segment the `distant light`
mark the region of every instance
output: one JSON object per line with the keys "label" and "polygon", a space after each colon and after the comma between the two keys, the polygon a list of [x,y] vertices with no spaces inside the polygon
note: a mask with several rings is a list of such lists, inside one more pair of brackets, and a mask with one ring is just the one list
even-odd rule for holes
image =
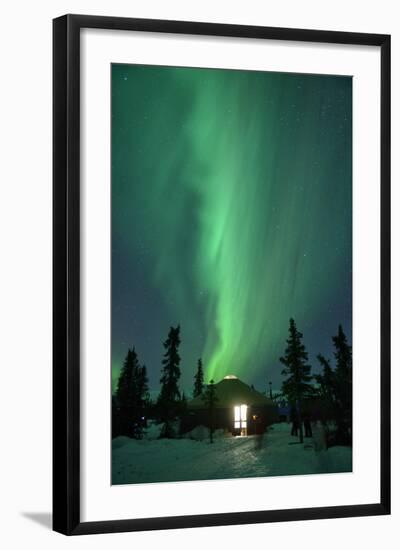
{"label": "distant light", "polygon": [[231,375],[227,375],[223,378],[226,379],[237,379],[237,376],[230,374]]}

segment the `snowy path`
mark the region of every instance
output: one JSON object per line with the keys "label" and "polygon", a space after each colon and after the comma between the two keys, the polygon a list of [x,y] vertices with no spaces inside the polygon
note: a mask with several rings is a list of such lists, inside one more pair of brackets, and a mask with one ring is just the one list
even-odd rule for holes
{"label": "snowy path", "polygon": [[315,452],[312,445],[312,439],[305,439],[305,445],[296,444],[298,438],[290,437],[288,424],[277,424],[263,437],[261,446],[257,446],[259,442],[254,436],[221,438],[211,444],[207,441],[194,441],[189,439],[133,440],[126,438],[118,438],[113,441],[113,484],[214,479],[220,479],[244,477],[256,477],[301,474],[343,472],[351,471],[351,449],[346,447],[333,447],[327,451]]}

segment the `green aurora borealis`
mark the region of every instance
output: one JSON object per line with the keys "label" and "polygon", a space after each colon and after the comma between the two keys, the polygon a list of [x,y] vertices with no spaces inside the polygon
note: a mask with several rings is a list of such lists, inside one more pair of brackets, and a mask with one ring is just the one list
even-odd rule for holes
{"label": "green aurora borealis", "polygon": [[135,345],[140,360],[148,366],[151,387],[157,390],[161,366],[162,346],[170,325],[181,324],[182,389],[190,391],[198,357],[203,357],[207,378],[217,381],[230,372],[264,390],[269,379],[278,387],[281,379],[279,358],[284,348],[289,318],[293,316],[303,334],[313,368],[317,352],[331,354],[330,337],[341,322],[351,343],[352,179],[352,77],[123,65],[112,65],[112,360],[114,381],[129,346]]}

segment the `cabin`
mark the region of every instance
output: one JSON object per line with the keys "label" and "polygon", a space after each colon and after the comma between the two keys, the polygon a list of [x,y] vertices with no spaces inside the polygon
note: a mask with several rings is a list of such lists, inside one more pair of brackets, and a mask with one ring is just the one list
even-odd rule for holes
{"label": "cabin", "polygon": [[[219,382],[214,384],[216,400],[213,423],[215,429],[223,429],[230,432],[235,436],[244,436],[264,433],[268,426],[278,421],[278,412],[275,403],[263,394],[257,391],[233,375],[227,375]],[[181,423],[181,431],[185,433],[200,425],[208,426],[210,421],[209,411],[201,395],[187,402],[187,414]]]}

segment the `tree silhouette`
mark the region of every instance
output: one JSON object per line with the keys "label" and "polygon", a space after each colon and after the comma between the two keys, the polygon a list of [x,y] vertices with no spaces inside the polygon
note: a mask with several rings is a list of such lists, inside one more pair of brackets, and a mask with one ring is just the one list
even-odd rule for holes
{"label": "tree silhouette", "polygon": [[336,400],[336,391],[335,374],[332,368],[329,360],[325,358],[322,354],[318,354],[317,357],[318,360],[323,369],[321,374],[317,374],[314,376],[315,380],[319,383],[321,395],[325,398],[334,401]]}
{"label": "tree silhouette", "polygon": [[346,336],[341,325],[339,325],[337,335],[332,338],[335,350],[334,355],[336,363],[335,378],[336,376],[336,397],[341,414],[338,429],[338,439],[344,443],[351,443],[352,419],[352,353],[351,346],[348,345]]}
{"label": "tree silhouette", "polygon": [[128,350],[118,381],[115,399],[113,403],[113,420],[117,426],[113,431],[118,434],[136,438],[142,437],[143,431],[146,403],[148,399],[148,386],[147,375],[145,366],[141,367],[134,347]]}
{"label": "tree silhouette", "polygon": [[287,377],[282,386],[282,393],[287,396],[289,402],[295,410],[297,417],[300,430],[300,443],[303,443],[302,406],[303,400],[312,393],[312,387],[310,383],[312,379],[310,372],[312,367],[307,364],[308,358],[308,354],[302,341],[303,334],[298,331],[294,320],[291,318],[289,322],[289,337],[287,340],[287,345],[284,356],[279,359],[286,367],[282,370],[282,374]]}
{"label": "tree silhouette", "polygon": [[322,404],[324,420],[330,419],[334,421],[336,426],[335,438],[336,444],[351,444],[352,420],[352,353],[341,325],[339,325],[337,335],[332,337],[334,348],[335,368],[332,368],[328,359],[321,355],[316,356],[323,368],[322,373],[315,375],[315,379],[319,386],[319,393]]}
{"label": "tree silhouette", "polygon": [[215,426],[215,406],[218,400],[215,391],[215,387],[214,382],[212,379],[207,386],[202,397],[203,400],[206,406],[208,411],[209,423],[209,433],[210,443],[213,443],[213,437]]}
{"label": "tree silhouette", "polygon": [[179,412],[179,403],[181,399],[178,383],[181,374],[179,366],[180,362],[180,357],[178,351],[180,343],[180,326],[175,327],[170,327],[168,338],[163,344],[165,349],[164,357],[162,361],[163,366],[160,381],[161,385],[161,389],[158,401],[159,420],[164,422],[163,436],[170,437],[174,435],[172,427],[172,422],[176,417]]}
{"label": "tree silhouette", "polygon": [[[137,376],[136,411],[136,417],[137,425],[143,427],[149,406],[150,399],[149,392],[148,382],[147,369],[145,365],[138,368],[137,372]],[[141,433],[142,435],[143,428]]]}
{"label": "tree silhouette", "polygon": [[187,410],[187,399],[186,395],[184,391],[182,391],[179,402],[179,408],[178,412],[180,417],[184,416],[186,414]]}
{"label": "tree silhouette", "polygon": [[112,438],[114,438],[120,435],[120,420],[119,409],[116,396],[112,394]]}
{"label": "tree silhouette", "polygon": [[193,398],[197,397],[203,393],[204,385],[204,376],[202,362],[201,357],[198,361],[196,375],[195,373],[194,381]]}
{"label": "tree silhouette", "polygon": [[318,354],[317,358],[322,368],[322,373],[314,375],[314,378],[318,385],[318,392],[321,403],[322,410],[320,411],[321,419],[326,426],[327,419],[335,419],[337,416],[336,382],[335,373],[331,366],[330,361],[320,354]]}

